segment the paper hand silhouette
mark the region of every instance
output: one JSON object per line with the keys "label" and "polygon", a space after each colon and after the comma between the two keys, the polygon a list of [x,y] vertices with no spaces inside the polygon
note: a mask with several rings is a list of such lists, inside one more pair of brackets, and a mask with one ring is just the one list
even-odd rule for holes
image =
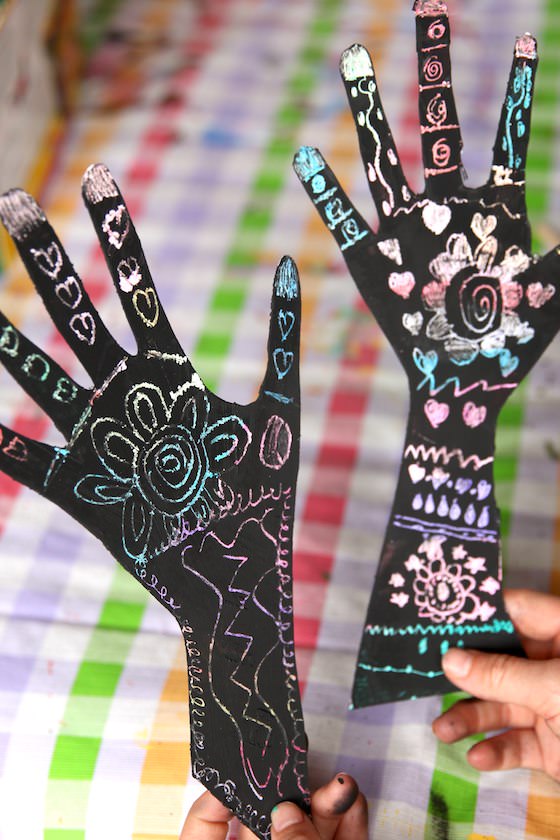
{"label": "paper hand silhouette", "polygon": [[409,417],[398,484],[363,634],[352,698],[356,706],[443,692],[451,688],[441,670],[441,655],[450,645],[513,651],[519,648],[502,599],[499,520],[493,485],[495,430],[499,410],[548,345],[560,327],[560,258],[556,248],[543,258],[532,256],[525,200],[525,166],[537,55],[535,40],[528,34],[516,40],[513,64],[498,129],[490,178],[483,187],[468,189],[462,179],[460,131],[451,83],[449,21],[443,0],[419,0],[415,3],[419,77],[419,100],[425,191],[415,195],[407,184],[383,110],[370,56],[361,45],[352,46],[342,55],[341,72],[356,125],[362,157],[380,224],[375,233],[353,206],[316,148],[302,147],[293,164],[305,188],[340,247],[357,287],[398,355],[408,377],[410,393]]}
{"label": "paper hand silhouette", "polygon": [[299,446],[299,283],[295,264],[286,256],[279,265],[274,281],[266,374],[257,399],[247,406],[223,401],[206,388],[181,349],[162,308],[137,235],[120,192],[106,167],[96,164],[84,174],[83,193],[123,307],[138,344],[137,355],[126,354],[108,332],[43,212],[29,195],[16,189],[0,197],[0,214],[53,321],[95,383],[91,391],[78,384],[1,315],[0,358],[15,379],[47,413],[68,441],[63,447],[50,447],[1,426],[0,469],[59,505],[98,537],[115,557],[177,619],[187,648],[193,774],[262,839],[270,836],[270,810],[281,799],[291,799],[305,806],[308,801],[305,739],[295,663],[293,636],[291,545]]}

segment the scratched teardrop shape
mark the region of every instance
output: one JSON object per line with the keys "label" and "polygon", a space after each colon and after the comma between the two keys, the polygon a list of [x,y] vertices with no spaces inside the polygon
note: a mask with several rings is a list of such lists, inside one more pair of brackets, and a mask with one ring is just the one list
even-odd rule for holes
{"label": "scratched teardrop shape", "polygon": [[437,512],[440,517],[447,517],[449,511],[449,507],[446,496],[443,495],[438,505]]}

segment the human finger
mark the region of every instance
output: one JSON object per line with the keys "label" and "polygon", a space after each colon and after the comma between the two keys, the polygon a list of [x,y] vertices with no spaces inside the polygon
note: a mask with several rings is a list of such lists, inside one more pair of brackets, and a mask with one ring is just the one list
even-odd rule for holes
{"label": "human finger", "polygon": [[286,801],[280,803],[273,808],[271,814],[271,840],[321,840],[320,836],[310,820],[298,806],[291,802]]}
{"label": "human finger", "polygon": [[467,753],[467,759],[472,766],[481,771],[494,771],[520,768],[540,770],[544,768],[543,756],[539,741],[534,730],[529,728],[510,730],[475,744]]}
{"label": "human finger", "polygon": [[207,790],[193,804],[187,816],[179,840],[225,840],[227,834],[229,822],[234,815]]}
{"label": "human finger", "polygon": [[528,32],[516,40],[512,65],[505,98],[502,108],[495,141],[492,165],[492,180],[495,186],[501,186],[515,184],[519,185],[524,184],[532,102],[534,90],[534,79],[538,61],[536,41]]}
{"label": "human finger", "polygon": [[523,637],[537,641],[549,641],[560,634],[560,598],[551,594],[538,592],[525,589],[514,589],[504,591],[504,597],[506,608],[516,628]]}
{"label": "human finger", "polygon": [[434,199],[441,198],[455,194],[462,185],[461,166],[461,155],[462,141],[451,81],[450,30],[446,3],[441,0],[416,0],[414,7],[416,18],[419,84],[419,106],[423,160],[427,194]]}
{"label": "human finger", "polygon": [[311,803],[311,811],[313,824],[322,840],[332,840],[336,835],[343,816],[353,807],[359,795],[358,785],[352,777],[344,773],[338,773],[329,783],[320,788],[312,794]]}
{"label": "human finger", "polygon": [[560,735],[560,693],[557,688],[560,683],[560,660],[537,661],[527,660],[503,654],[493,654],[457,649],[452,649],[445,654],[442,660],[443,669],[447,678],[459,688],[481,699],[522,705],[544,718],[555,734]]}
{"label": "human finger", "polygon": [[406,181],[387,119],[382,104],[371,58],[366,48],[359,44],[354,44],[342,53],[340,70],[357,130],[361,154],[372,197],[376,205],[380,219],[390,216],[396,208],[407,203],[411,197],[411,192]]}
{"label": "human finger", "polygon": [[466,737],[479,733],[514,727],[523,727],[528,728],[534,725],[535,719],[534,713],[525,707],[510,703],[503,703],[469,699],[460,701],[434,720],[432,726],[434,734],[445,743],[453,743]]}
{"label": "human finger", "polygon": [[368,836],[368,808],[365,796],[360,792],[352,805],[342,816],[335,835],[334,840],[367,840]]}

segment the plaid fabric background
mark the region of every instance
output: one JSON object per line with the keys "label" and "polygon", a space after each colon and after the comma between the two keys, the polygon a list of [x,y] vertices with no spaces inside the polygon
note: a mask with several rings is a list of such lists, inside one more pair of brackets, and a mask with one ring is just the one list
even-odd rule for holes
{"label": "plaid fabric background", "polygon": [[[560,837],[560,787],[540,774],[521,771],[480,775],[465,763],[465,745],[439,747],[429,726],[443,703],[441,697],[347,711],[356,653],[396,479],[406,415],[406,384],[396,359],[361,301],[338,253],[292,173],[291,158],[301,142],[319,146],[367,218],[373,212],[337,67],[340,51],[356,40],[370,47],[397,144],[411,181],[420,183],[414,22],[409,0],[123,0],[111,3],[91,1],[90,66],[75,116],[66,129],[43,191],[42,202],[108,326],[123,345],[134,347],[80,198],[79,179],[88,164],[100,160],[111,168],[129,204],[169,317],[204,381],[226,398],[251,401],[263,373],[271,284],[275,265],[285,252],[297,259],[303,286],[303,419],[295,561],[298,659],[314,787],[340,769],[354,774],[370,802],[371,836],[383,840],[547,840]],[[201,790],[189,776],[187,689],[183,647],[174,623],[83,529],[55,508],[2,476],[0,492],[0,840],[149,840],[177,837],[188,806]],[[451,2],[454,83],[465,143],[464,159],[471,185],[485,181],[515,36],[529,29],[538,37],[541,55],[528,172],[529,202],[537,249],[546,250],[560,240],[560,162],[557,158],[560,12],[556,0],[457,0]],[[559,485],[560,345],[556,341],[503,414],[498,441],[497,484],[503,520],[507,583],[560,593],[560,508]],[[1,309],[80,380],[84,377],[52,328],[18,263],[5,271],[0,296]],[[55,430],[3,372],[0,377],[1,420],[26,434],[60,444]]]}

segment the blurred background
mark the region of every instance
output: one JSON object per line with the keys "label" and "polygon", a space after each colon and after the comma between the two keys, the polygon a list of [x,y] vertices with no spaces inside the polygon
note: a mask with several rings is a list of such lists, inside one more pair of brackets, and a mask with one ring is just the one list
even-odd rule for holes
{"label": "blurred background", "polygon": [[[134,346],[80,198],[80,178],[89,163],[106,162],[126,198],[169,318],[204,382],[225,398],[248,403],[256,393],[264,368],[271,283],[277,261],[288,252],[300,267],[303,301],[302,370],[302,442],[294,561],[297,646],[313,787],[340,770],[353,773],[370,801],[371,836],[383,840],[543,840],[560,837],[559,786],[528,770],[482,776],[465,763],[465,745],[438,746],[429,728],[443,698],[430,698],[349,712],[348,707],[355,660],[399,465],[407,406],[407,385],[396,359],[358,295],[336,248],[290,168],[299,144],[318,145],[366,218],[374,214],[338,69],[341,50],[357,40],[371,49],[385,107],[411,185],[421,188],[414,22],[410,0],[6,0],[0,5],[0,190],[22,185],[40,200],[109,328],[124,347]],[[189,776],[187,689],[183,646],[173,622],[85,531],[62,512],[2,476],[0,486],[0,840],[148,840],[177,837],[186,811],[201,789]],[[485,182],[516,36],[528,30],[538,37],[540,53],[527,181],[535,251],[546,251],[560,241],[560,8],[556,0],[450,0],[454,89],[462,125],[468,185]],[[497,444],[496,479],[502,518],[506,583],[560,593],[560,347],[556,341],[503,410]],[[88,381],[46,316],[5,233],[0,240],[0,309],[81,382]],[[62,439],[4,372],[0,376],[0,420],[26,435],[58,444]]]}

